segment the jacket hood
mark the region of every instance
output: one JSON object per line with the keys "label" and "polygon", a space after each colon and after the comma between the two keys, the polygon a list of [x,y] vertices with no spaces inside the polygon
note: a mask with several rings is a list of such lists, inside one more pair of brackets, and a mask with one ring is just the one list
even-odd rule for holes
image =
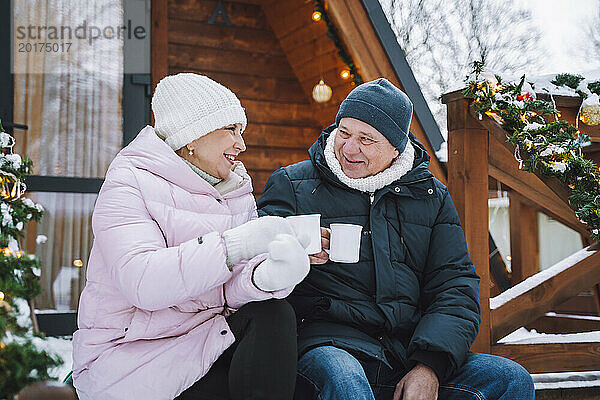
{"label": "jacket hood", "polygon": [[[404,184],[423,179],[434,177],[428,169],[430,158],[425,148],[410,131],[409,139],[414,149],[414,161],[412,169],[392,184]],[[341,186],[346,186],[336,177],[327,164],[325,157],[325,148],[330,135],[337,126],[333,124],[322,131],[318,139],[308,150],[311,161],[320,172],[329,180]]]}
{"label": "jacket hood", "polygon": [[[192,193],[206,193],[218,198],[224,197],[216,189],[197,174],[157,135],[153,127],[146,125],[139,133],[133,141],[119,152],[109,170],[117,165],[116,161],[121,157],[125,157],[134,167],[148,171]],[[229,193],[226,197],[237,196],[252,192],[252,186],[249,178],[241,188]],[[247,173],[242,163],[238,162],[236,173],[247,176]]]}

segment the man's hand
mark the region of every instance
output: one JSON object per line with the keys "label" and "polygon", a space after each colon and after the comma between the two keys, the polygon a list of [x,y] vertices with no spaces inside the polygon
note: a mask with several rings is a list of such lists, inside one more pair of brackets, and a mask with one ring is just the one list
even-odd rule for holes
{"label": "man's hand", "polygon": [[424,364],[418,364],[408,373],[407,373],[397,385],[394,393],[393,400],[437,400],[438,396],[439,381],[433,370]]}
{"label": "man's hand", "polygon": [[318,265],[326,263],[329,259],[329,254],[323,249],[329,249],[329,245],[330,233],[329,229],[321,227],[321,243],[322,251],[316,254],[309,256],[310,264],[314,264]]}

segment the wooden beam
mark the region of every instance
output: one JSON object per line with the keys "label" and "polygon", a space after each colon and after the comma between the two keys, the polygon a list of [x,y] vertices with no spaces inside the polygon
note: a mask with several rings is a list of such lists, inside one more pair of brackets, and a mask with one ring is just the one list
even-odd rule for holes
{"label": "wooden beam", "polygon": [[515,191],[509,191],[510,207],[510,242],[511,268],[512,272],[511,281],[514,285],[539,272],[539,254],[538,231],[537,211],[522,200],[522,196]]}
{"label": "wooden beam", "polygon": [[597,311],[597,315],[599,315],[600,317],[600,284],[596,284],[593,289],[593,294],[596,307]]}
{"label": "wooden beam", "polygon": [[492,354],[502,356],[514,360],[526,368],[531,373],[563,372],[570,371],[587,371],[600,369],[600,342],[586,342],[582,343],[557,343],[535,344],[502,344],[492,346]]}
{"label": "wooden beam", "polygon": [[510,187],[521,195],[540,207],[545,213],[569,227],[584,235],[589,236],[587,226],[579,221],[573,211],[549,188],[535,175],[518,169],[518,164],[515,159],[513,153],[508,150],[495,136],[490,135],[489,160],[489,174],[494,178]]}
{"label": "wooden beam", "polygon": [[168,0],[152,0],[151,7],[151,16],[152,20],[151,33],[151,62],[152,88],[154,89],[159,81],[168,74]]}
{"label": "wooden beam", "polygon": [[537,274],[525,281],[513,287],[490,301],[491,313],[491,322],[492,340],[496,342],[516,329],[542,316],[556,306],[584,290],[588,290],[600,281],[600,252],[590,247],[581,250],[551,267]]}
{"label": "wooden beam", "polygon": [[481,308],[481,323],[478,336],[472,347],[473,351],[490,353],[490,320],[489,299],[490,293],[488,207],[488,134],[467,111],[468,103],[465,98],[448,104],[448,188],[458,212],[465,233],[469,254],[481,279],[479,287]]}

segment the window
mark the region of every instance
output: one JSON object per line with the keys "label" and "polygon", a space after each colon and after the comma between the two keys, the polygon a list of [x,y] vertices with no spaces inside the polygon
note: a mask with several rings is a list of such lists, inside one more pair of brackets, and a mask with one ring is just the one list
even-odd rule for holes
{"label": "window", "polygon": [[[24,249],[37,254],[42,264],[42,293],[36,301],[37,309],[76,309],[85,280],[86,265],[92,244],[91,217],[96,197],[109,164],[120,149],[132,140],[140,129],[150,121],[150,0],[92,0],[84,2],[77,0],[30,0],[0,3],[0,50],[9,55],[9,62],[0,67],[0,116],[5,127],[16,139],[15,152],[29,156],[34,162],[34,175],[26,183],[28,187],[26,195],[44,206],[46,212],[41,222],[28,226]],[[38,244],[35,239],[39,235],[47,235],[47,242]]]}

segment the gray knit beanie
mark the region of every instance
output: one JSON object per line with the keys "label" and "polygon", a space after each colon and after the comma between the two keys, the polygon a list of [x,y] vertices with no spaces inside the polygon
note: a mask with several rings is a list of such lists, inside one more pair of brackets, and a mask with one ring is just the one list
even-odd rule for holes
{"label": "gray knit beanie", "polygon": [[393,146],[401,153],[405,150],[409,135],[409,130],[413,109],[412,103],[406,94],[383,77],[375,80],[362,84],[353,89],[341,104],[336,117],[336,125],[339,126],[340,120],[345,117],[355,118],[370,125],[384,135]]}
{"label": "gray knit beanie", "polygon": [[247,123],[246,115],[236,95],[224,86],[203,75],[191,73],[180,73],[165,77],[157,85],[152,100],[152,109],[155,120],[155,131],[172,149],[177,150],[189,143],[211,132],[226,126],[239,123],[243,132]]}

